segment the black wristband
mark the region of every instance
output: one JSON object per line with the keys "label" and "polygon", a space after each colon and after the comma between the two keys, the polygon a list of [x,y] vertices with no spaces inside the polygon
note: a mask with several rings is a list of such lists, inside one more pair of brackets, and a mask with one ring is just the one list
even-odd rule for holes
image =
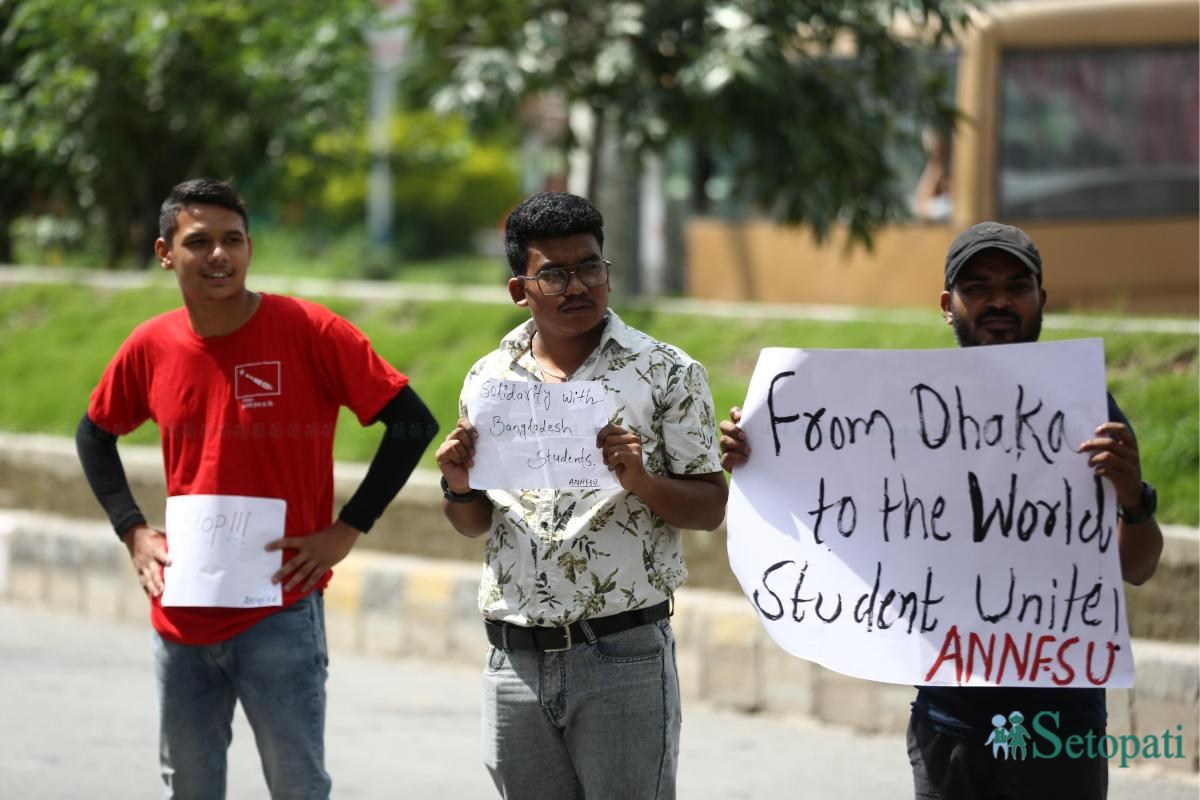
{"label": "black wristband", "polygon": [[1118,505],[1118,516],[1129,524],[1140,524],[1155,515],[1157,504],[1157,492],[1153,486],[1143,481],[1140,508],[1136,511],[1131,512]]}
{"label": "black wristband", "polygon": [[458,493],[451,490],[444,475],[440,482],[444,498],[450,502],[463,504],[473,502],[479,495],[483,494],[482,490],[476,489],[471,489],[465,493]]}

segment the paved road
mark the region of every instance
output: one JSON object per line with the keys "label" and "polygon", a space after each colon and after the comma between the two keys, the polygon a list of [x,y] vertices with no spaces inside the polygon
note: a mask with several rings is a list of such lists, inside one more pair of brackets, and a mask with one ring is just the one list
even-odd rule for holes
{"label": "paved road", "polygon": [[[0,602],[0,798],[25,800],[134,799],[157,797],[154,698],[147,629]],[[336,798],[485,798],[495,796],[479,758],[478,672],[442,664],[370,659],[335,652],[331,669],[327,734],[328,761]],[[730,800],[778,796],[848,800],[912,797],[902,737],[859,735],[844,730],[778,719],[717,712],[694,705],[685,706],[679,794],[683,800]],[[1197,798],[1196,779],[1113,772],[1112,800]],[[230,758],[230,800],[266,796],[250,732],[239,711]]]}

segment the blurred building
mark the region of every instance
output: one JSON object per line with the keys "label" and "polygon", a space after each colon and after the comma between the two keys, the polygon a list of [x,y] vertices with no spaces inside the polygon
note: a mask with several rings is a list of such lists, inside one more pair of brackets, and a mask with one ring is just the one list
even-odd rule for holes
{"label": "blurred building", "polygon": [[711,299],[806,303],[843,303],[888,306],[928,306],[947,247],[957,231],[984,219],[998,219],[1026,228],[1043,252],[1050,306],[1058,308],[1197,314],[1200,303],[1200,161],[1198,36],[1200,7],[1194,0],[1043,0],[992,5],[953,51],[943,54],[963,120],[952,133],[926,132],[924,152],[906,154],[913,190],[914,222],[879,230],[873,251],[846,249],[846,231],[837,231],[822,245],[804,228],[786,228],[736,209],[691,220],[687,228],[687,294]]}

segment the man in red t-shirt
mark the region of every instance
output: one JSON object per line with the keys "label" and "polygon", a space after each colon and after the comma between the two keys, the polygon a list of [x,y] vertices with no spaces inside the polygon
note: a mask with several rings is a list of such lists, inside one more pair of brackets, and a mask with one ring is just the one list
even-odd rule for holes
{"label": "man in red t-shirt", "polygon": [[[159,701],[161,767],[167,797],[223,797],[233,707],[240,700],[254,732],[272,797],[328,798],[331,782],[324,768],[323,738],[327,657],[321,593],[338,564],[401,488],[436,432],[436,422],[403,376],[379,357],[359,330],[323,307],[297,299],[252,292],[244,286],[252,250],[245,205],[229,185],[209,178],[176,185],[162,206],[156,252],[162,268],[175,272],[185,305],[139,325],[119,349],[98,383],[75,437],[87,480],[128,550],[139,579],[150,600]],[[166,532],[149,526],[134,501],[117,453],[116,438],[152,418],[160,428],[168,498]],[[383,421],[388,429],[359,489],[333,520],[332,437],[340,406],[351,408],[363,425]]]}

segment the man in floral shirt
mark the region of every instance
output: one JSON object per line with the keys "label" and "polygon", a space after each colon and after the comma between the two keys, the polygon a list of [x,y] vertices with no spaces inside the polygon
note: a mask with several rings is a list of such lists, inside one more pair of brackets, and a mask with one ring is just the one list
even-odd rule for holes
{"label": "man in floral shirt", "polygon": [[[727,490],[720,468],[712,403],[704,368],[680,350],[627,326],[608,307],[608,264],[602,257],[603,219],[588,200],[562,192],[532,195],[513,211],[506,224],[506,253],[513,275],[507,286],[516,305],[530,309],[531,319],[503,338],[498,349],[481,358],[468,373],[460,401],[460,421],[438,450],[447,518],[463,536],[488,535],[479,604],[492,646],[484,676],[484,752],[486,764],[503,798],[674,798],[680,723],[679,690],[669,612],[671,595],[687,576],[681,550],[681,528],[714,530],[723,519]],[[468,480],[478,434],[467,418],[467,402],[486,379],[539,382],[602,381],[616,410],[595,441],[621,488],[615,491],[472,490]]]}

